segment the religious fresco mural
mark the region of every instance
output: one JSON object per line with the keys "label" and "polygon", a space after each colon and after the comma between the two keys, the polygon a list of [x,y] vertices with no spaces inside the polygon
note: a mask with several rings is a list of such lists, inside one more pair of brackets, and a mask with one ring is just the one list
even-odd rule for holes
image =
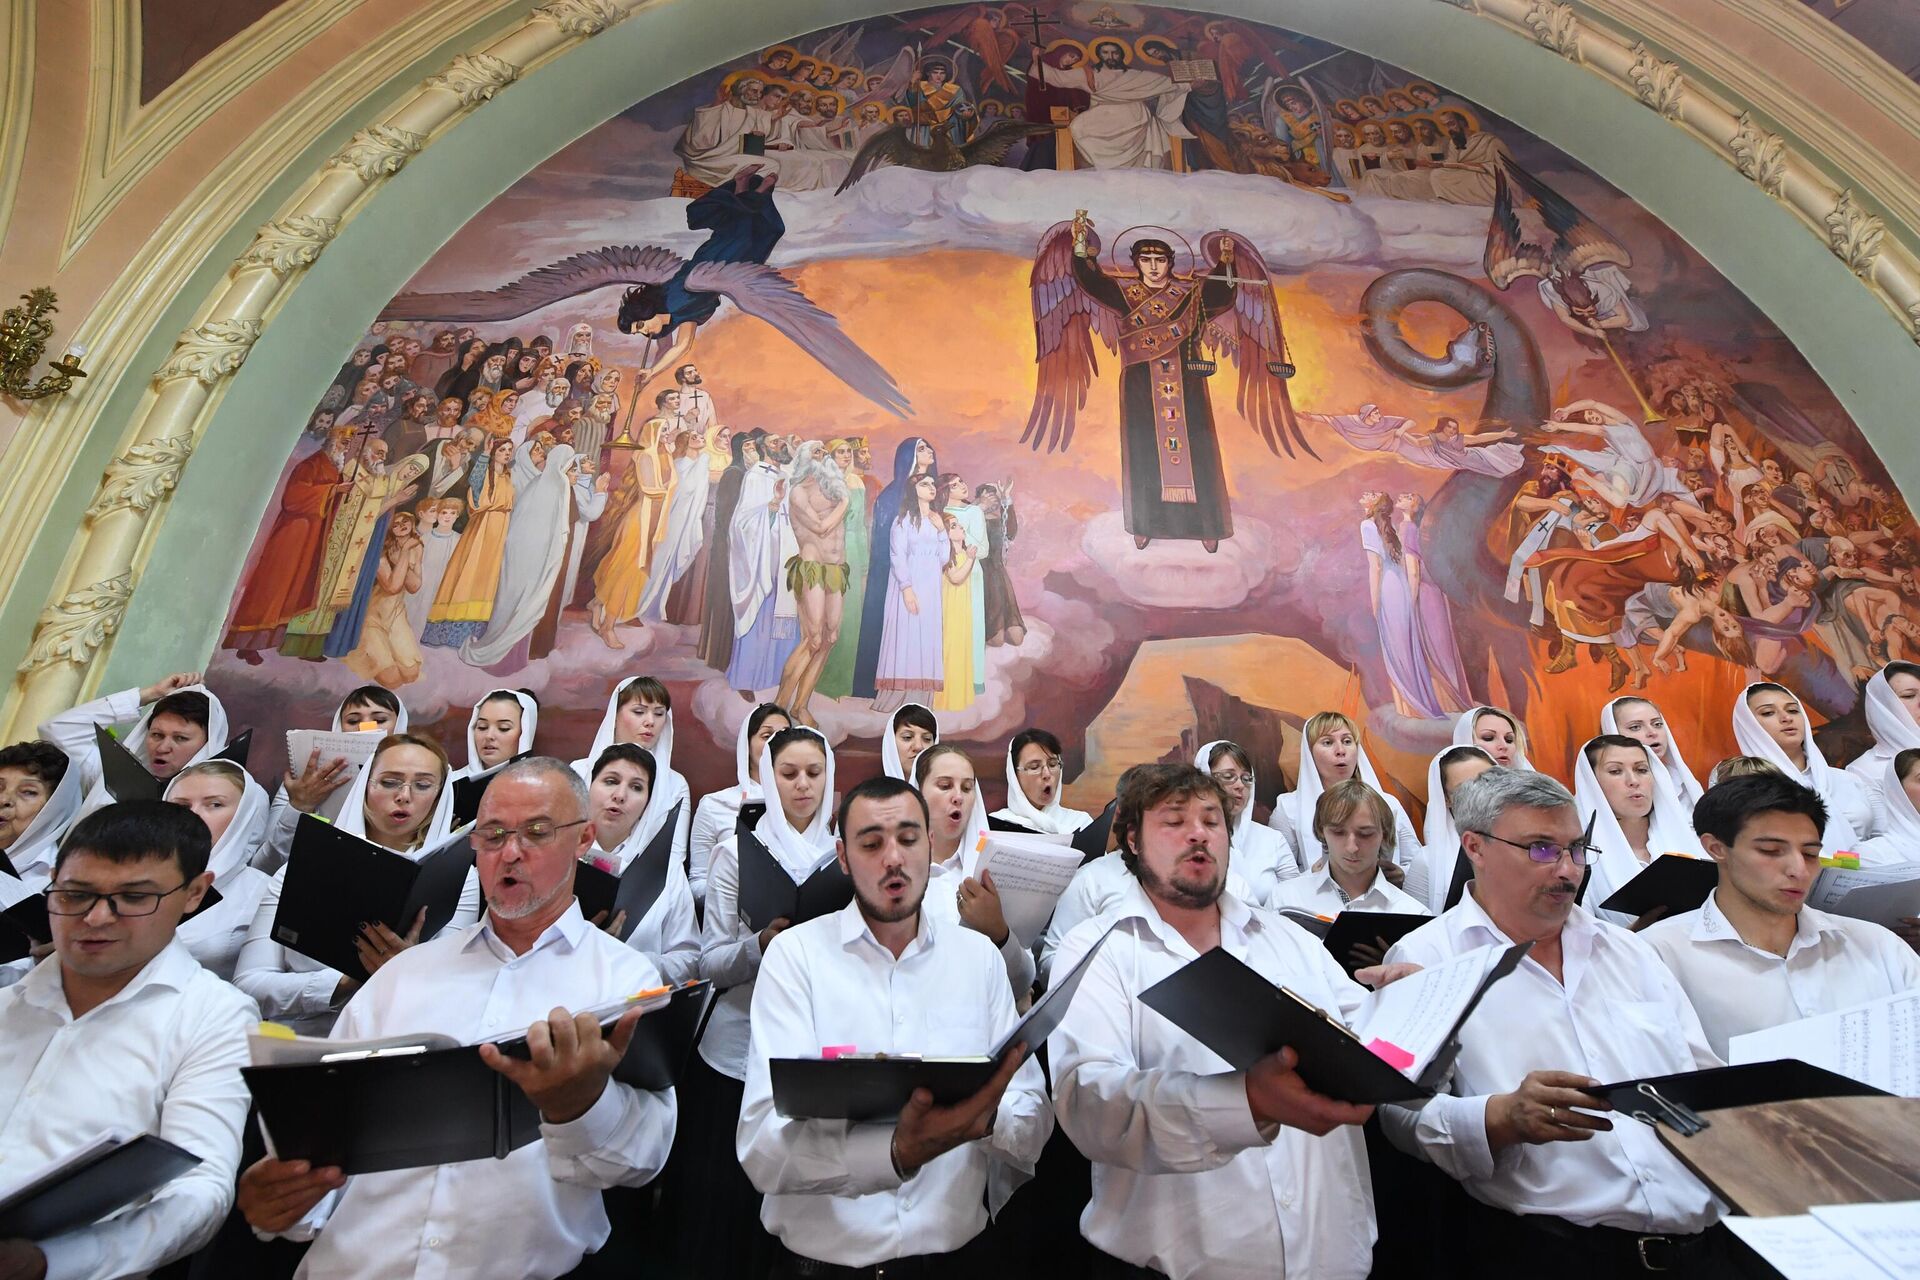
{"label": "religious fresco mural", "polygon": [[1459,710],[1490,701],[1524,718],[1534,760],[1561,773],[1610,692],[1638,690],[1661,702],[1690,760],[1732,753],[1725,709],[1749,678],[1783,679],[1845,740],[1865,676],[1887,659],[1920,657],[1920,546],[1911,514],[1835,398],[1775,328],[1673,232],[1582,165],[1441,84],[1288,30],[1146,5],[952,6],[811,33],[700,73],[614,117],[523,178],[456,234],[350,346],[318,406],[287,406],[288,459],[247,560],[210,680],[267,749],[287,726],[325,725],[346,689],[377,680],[459,751],[466,708],[490,687],[526,687],[541,698],[541,749],[582,755],[618,677],[648,672],[674,691],[681,767],[697,792],[729,782],[737,729],[755,701],[776,699],[828,733],[855,777],[877,769],[877,735],[901,702],[926,702],[990,778],[1011,734],[1038,722],[1068,742],[1069,802],[1096,808],[1121,767],[1224,736],[1262,745],[1261,803],[1292,780],[1303,719],[1331,705],[1358,719],[1390,787],[1413,801]]}

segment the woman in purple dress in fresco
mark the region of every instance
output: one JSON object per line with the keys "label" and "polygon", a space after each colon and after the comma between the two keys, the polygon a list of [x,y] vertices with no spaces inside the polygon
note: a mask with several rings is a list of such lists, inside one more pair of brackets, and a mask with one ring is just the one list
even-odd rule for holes
{"label": "woman in purple dress in fresco", "polygon": [[1393,518],[1393,505],[1389,494],[1369,490],[1360,496],[1364,518],[1360,526],[1361,543],[1368,557],[1369,593],[1383,658],[1392,685],[1396,710],[1404,716],[1433,719],[1441,717],[1444,712],[1430,678],[1418,636],[1418,626],[1405,551]]}
{"label": "woman in purple dress in fresco", "polygon": [[1444,591],[1426,575],[1419,528],[1426,509],[1425,499],[1415,492],[1397,494],[1394,502],[1395,526],[1401,546],[1415,615],[1417,649],[1428,680],[1445,713],[1464,709],[1473,704],[1455,638],[1450,603]]}
{"label": "woman in purple dress in fresco", "polygon": [[875,667],[875,710],[893,711],[911,698],[930,700],[944,685],[941,577],[951,556],[951,545],[943,519],[936,478],[928,473],[915,478],[891,526],[882,636]]}

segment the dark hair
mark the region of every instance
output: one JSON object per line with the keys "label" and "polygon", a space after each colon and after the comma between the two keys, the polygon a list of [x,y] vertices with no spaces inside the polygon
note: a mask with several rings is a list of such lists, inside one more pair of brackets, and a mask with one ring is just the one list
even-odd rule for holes
{"label": "dark hair", "polygon": [[377,684],[368,684],[353,689],[339,703],[339,711],[343,713],[347,707],[356,703],[378,706],[386,710],[397,718],[401,712],[401,703],[397,696],[391,691]]}
{"label": "dark hair", "polygon": [[1799,698],[1792,691],[1783,685],[1773,682],[1762,681],[1754,683],[1748,687],[1743,695],[1743,700],[1749,700],[1755,694],[1761,692],[1776,692],[1786,696],[1797,702]]}
{"label": "dark hair", "polygon": [[641,701],[655,703],[669,710],[672,705],[670,692],[662,682],[651,676],[642,675],[631,679],[620,686],[616,702],[616,711],[632,702]]}
{"label": "dark hair", "polygon": [[162,714],[170,714],[196,725],[204,732],[209,729],[210,701],[206,693],[189,690],[172,693],[162,698],[154,705],[147,722],[150,727],[153,720]]}
{"label": "dark hair", "polygon": [[1228,740],[1220,740],[1214,746],[1207,759],[1207,767],[1210,771],[1224,756],[1231,756],[1248,772],[1253,772],[1253,765],[1250,756],[1245,749],[1238,744]]}
{"label": "dark hair", "polygon": [[1170,244],[1166,241],[1155,238],[1142,238],[1133,242],[1129,249],[1129,260],[1137,267],[1140,257],[1148,253],[1155,253],[1166,258],[1170,263],[1174,257]]}
{"label": "dark hair", "polygon": [[1495,764],[1491,757],[1484,749],[1469,745],[1461,745],[1450,748],[1439,756],[1436,771],[1436,779],[1442,793],[1440,797],[1429,797],[1428,803],[1445,803],[1445,779],[1447,769],[1456,765],[1472,759],[1479,759],[1491,765]]}
{"label": "dark hair", "polygon": [[485,706],[495,702],[513,702],[517,711],[524,715],[525,708],[514,695],[512,691],[498,690],[490,693],[481,699],[475,706],[475,713]]}
{"label": "dark hair", "polygon": [[636,332],[639,324],[649,320],[668,309],[664,284],[650,284],[629,288],[624,295],[617,316],[617,328],[620,333],[629,334]]}
{"label": "dark hair", "polygon": [[56,854],[54,870],[55,877],[70,854],[82,851],[121,865],[156,857],[174,859],[188,882],[205,872],[212,847],[212,837],[204,819],[187,807],[160,800],[137,800],[111,804],[84,817],[69,831]]}
{"label": "dark hair", "polygon": [[971,761],[962,747],[953,743],[936,743],[925,750],[916,758],[913,768],[915,786],[924,785],[927,773],[931,770],[931,763],[946,755],[955,755],[967,760],[971,768]]}
{"label": "dark hair", "polygon": [[531,690],[523,687],[514,691],[524,696],[533,703],[536,709],[540,706],[540,700],[537,694]]}
{"label": "dark hair", "polygon": [[907,703],[895,712],[890,721],[890,732],[902,725],[918,728],[938,736],[938,726],[933,712],[921,704]]}
{"label": "dark hair", "polygon": [[58,785],[69,767],[69,757],[52,743],[44,740],[32,740],[12,744],[0,749],[0,768],[17,768],[50,785]]}
{"label": "dark hair", "polygon": [[854,803],[860,799],[881,803],[904,794],[912,796],[919,806],[924,827],[930,824],[930,812],[924,798],[918,790],[906,781],[885,775],[879,775],[865,780],[848,791],[843,798],[836,814],[835,828],[844,841],[847,834],[847,823]]}
{"label": "dark hair", "polygon": [[791,724],[788,728],[778,731],[769,739],[768,746],[769,758],[776,760],[785,748],[800,741],[814,746],[822,751],[824,756],[829,750],[822,735],[813,729]]}
{"label": "dark hair", "polygon": [[1205,772],[1186,764],[1151,764],[1136,767],[1123,776],[1114,822],[1121,854],[1128,870],[1138,876],[1139,867],[1136,840],[1146,813],[1166,801],[1205,796],[1217,800],[1224,815],[1231,808],[1223,788]]}
{"label": "dark hair", "polygon": [[1818,792],[1775,772],[1750,774],[1725,780],[1708,788],[1694,806],[1692,821],[1695,831],[1702,836],[1710,836],[1731,847],[1749,821],[1760,814],[1775,812],[1804,815],[1812,820],[1819,831],[1824,834],[1829,810]]}
{"label": "dark hair", "polygon": [[1011,759],[1017,767],[1022,752],[1029,746],[1040,745],[1052,756],[1058,757],[1063,755],[1063,748],[1058,738],[1046,730],[1036,727],[1030,727],[1017,734],[1011,741],[1009,751]]}
{"label": "dark hair", "polygon": [[746,727],[749,740],[758,733],[768,718],[777,715],[786,720],[791,728],[793,718],[790,712],[784,707],[776,703],[768,702],[757,705],[747,718]]}
{"label": "dark hair", "polygon": [[1582,751],[1589,765],[1597,765],[1600,754],[1606,749],[1617,749],[1638,750],[1650,756],[1651,754],[1639,740],[1620,734],[1601,734],[1588,741]]}
{"label": "dark hair", "polygon": [[1920,680],[1920,664],[1903,661],[1895,661],[1887,664],[1883,671],[1883,675],[1889,680],[1896,675],[1905,675]]}
{"label": "dark hair", "polygon": [[[1897,753],[1893,760],[1895,777],[1903,782],[1916,763],[1920,763],[1920,748],[1908,748]],[[0,763],[4,763],[5,752],[0,752]]]}
{"label": "dark hair", "polygon": [[622,761],[635,765],[646,774],[651,788],[657,776],[657,763],[652,753],[643,747],[628,743],[615,743],[602,750],[594,762],[589,777],[589,781],[596,776],[611,762]]}

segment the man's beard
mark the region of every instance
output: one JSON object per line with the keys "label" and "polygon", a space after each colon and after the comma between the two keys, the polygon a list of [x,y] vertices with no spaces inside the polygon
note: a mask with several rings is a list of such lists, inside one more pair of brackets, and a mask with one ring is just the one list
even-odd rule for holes
{"label": "man's beard", "polygon": [[1143,886],[1156,896],[1185,909],[1203,909],[1216,903],[1225,888],[1225,870],[1220,870],[1209,884],[1204,887],[1176,879],[1163,879],[1148,866],[1144,859],[1138,859],[1138,876]]}
{"label": "man's beard", "polygon": [[870,900],[856,887],[855,896],[860,912],[871,922],[885,924],[897,923],[913,917],[921,908],[925,895],[924,884],[921,893],[910,902],[905,901],[894,907],[885,907]]}

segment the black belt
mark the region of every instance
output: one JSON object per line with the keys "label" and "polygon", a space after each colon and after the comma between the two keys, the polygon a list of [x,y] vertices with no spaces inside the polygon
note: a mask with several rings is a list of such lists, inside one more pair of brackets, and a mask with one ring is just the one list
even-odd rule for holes
{"label": "black belt", "polygon": [[935,1277],[945,1277],[951,1274],[952,1254],[930,1254],[909,1256],[860,1267],[843,1266],[806,1257],[788,1250],[774,1271],[777,1276],[795,1277],[799,1280],[931,1280]]}
{"label": "black belt", "polygon": [[1607,1259],[1611,1265],[1623,1271],[1664,1272],[1689,1272],[1704,1259],[1716,1253],[1719,1243],[1711,1233],[1677,1234],[1642,1233],[1601,1225],[1583,1227],[1558,1218],[1539,1215],[1521,1215],[1518,1220],[1527,1228],[1560,1241],[1577,1245],[1586,1256]]}

